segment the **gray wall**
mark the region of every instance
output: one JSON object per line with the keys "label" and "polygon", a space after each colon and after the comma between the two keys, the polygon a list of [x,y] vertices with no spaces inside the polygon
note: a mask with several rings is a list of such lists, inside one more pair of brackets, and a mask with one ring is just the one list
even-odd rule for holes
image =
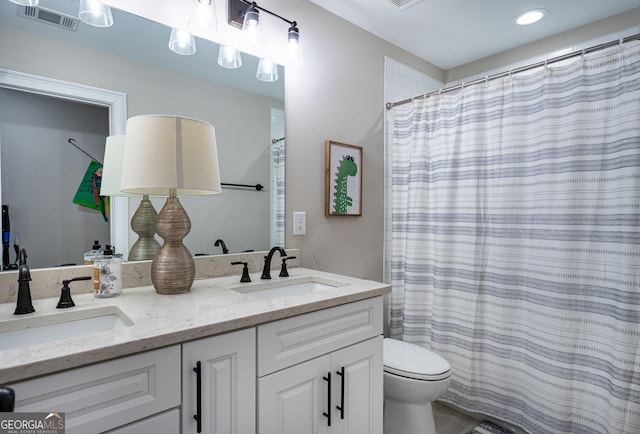
{"label": "gray wall", "polygon": [[101,212],[73,203],[73,199],[92,159],[68,143],[68,138],[74,138],[76,144],[96,159],[102,161],[104,150],[104,138],[108,133],[108,112],[106,108],[85,105],[13,90],[0,88],[0,129],[2,172],[2,204],[9,205],[12,238],[11,261],[15,259],[13,244],[15,235],[19,237],[18,244],[27,249],[29,267],[35,268],[49,267],[66,263],[82,264],[83,258],[77,254],[91,249],[94,239],[100,240],[103,246],[109,239],[109,225],[103,218]]}
{"label": "gray wall", "polygon": [[[286,196],[287,222],[286,245],[300,249],[303,266],[364,278],[382,281],[383,272],[384,212],[384,56],[389,55],[422,71],[442,80],[442,71],[328,12],[307,1],[291,0],[273,0],[265,6],[273,10],[284,12],[298,21],[304,46],[304,66],[299,69],[288,68],[285,88],[287,115],[287,189]],[[363,147],[363,168],[362,217],[324,216],[325,177],[324,172],[325,143],[327,139]],[[292,236],[292,215],[293,211],[307,211],[307,236]]]}

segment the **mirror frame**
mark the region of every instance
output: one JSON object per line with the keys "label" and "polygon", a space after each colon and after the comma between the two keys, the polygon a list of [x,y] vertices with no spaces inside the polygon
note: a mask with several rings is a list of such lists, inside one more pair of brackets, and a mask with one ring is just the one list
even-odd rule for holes
{"label": "mirror frame", "polygon": [[[108,108],[109,114],[109,135],[115,135],[125,134],[127,115],[127,109],[126,94],[109,90],[21,72],[0,68],[0,87],[81,103]],[[124,197],[114,197],[111,202],[110,217],[111,245],[118,245],[120,250],[128,255],[129,247],[128,230],[129,226],[128,211],[128,199]],[[0,203],[1,201],[1,180],[0,182]]]}

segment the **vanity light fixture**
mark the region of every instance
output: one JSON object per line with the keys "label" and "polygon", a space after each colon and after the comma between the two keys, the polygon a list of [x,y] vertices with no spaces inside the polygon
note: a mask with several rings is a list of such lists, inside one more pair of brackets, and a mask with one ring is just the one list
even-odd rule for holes
{"label": "vanity light fixture", "polygon": [[189,28],[196,33],[209,32],[217,32],[217,17],[213,0],[195,0],[196,4],[192,9],[188,23]]}
{"label": "vanity light fixture", "polygon": [[260,48],[264,45],[262,25],[260,18],[260,13],[255,2],[252,2],[244,13],[242,29],[246,36],[245,38],[244,44],[249,47],[255,47]]}
{"label": "vanity light fixture", "polygon": [[534,9],[523,12],[514,18],[514,22],[519,25],[529,25],[537,22],[544,18],[550,12],[545,9]]}
{"label": "vanity light fixture", "polygon": [[113,24],[113,18],[110,6],[107,5],[97,0],[80,0],[79,5],[79,16],[80,20],[90,25],[97,27],[111,27]]}
{"label": "vanity light fixture", "polygon": [[28,6],[36,6],[39,4],[39,0],[9,0],[9,1],[19,5]]}
{"label": "vanity light fixture", "polygon": [[169,47],[174,53],[182,55],[191,55],[195,54],[196,50],[195,40],[194,36],[190,33],[184,30],[172,28],[168,45]]}
{"label": "vanity light fixture", "polygon": [[121,183],[121,191],[133,193],[168,196],[167,202],[159,213],[156,228],[158,235],[163,238],[164,243],[153,259],[151,266],[151,279],[156,292],[160,294],[175,294],[189,292],[195,277],[195,264],[192,255],[181,240],[190,232],[191,222],[178,197],[184,195],[203,195],[221,193],[221,188],[214,126],[209,123],[200,120],[170,115],[142,115],[129,118],[127,122]]}
{"label": "vanity light fixture", "polygon": [[[228,24],[242,30],[253,33],[262,26],[260,16],[260,12],[264,12],[281,20],[289,24],[287,32],[287,38],[289,49],[289,55],[295,62],[300,53],[299,42],[300,32],[296,22],[283,17],[269,10],[259,6],[256,2],[251,2],[247,0],[228,0]],[[249,34],[248,39],[253,38]]]}
{"label": "vanity light fixture", "polygon": [[[131,228],[139,237],[130,249],[128,256],[129,261],[149,260],[153,258],[161,246],[155,236],[158,213],[149,199],[149,195],[145,194],[131,219]],[[125,141],[125,135],[107,136],[105,147],[103,171],[100,192],[100,196],[133,196],[132,194],[121,192],[121,186],[122,164],[123,160]]]}
{"label": "vanity light fixture", "polygon": [[242,26],[243,31],[252,32],[256,30],[260,24],[260,16],[259,11],[255,2],[252,2],[245,11],[244,15],[243,24],[243,28]]}
{"label": "vanity light fixture", "polygon": [[289,60],[292,66],[302,66],[302,50],[300,44],[300,39],[299,30],[296,21],[293,21],[288,31],[288,50]]}

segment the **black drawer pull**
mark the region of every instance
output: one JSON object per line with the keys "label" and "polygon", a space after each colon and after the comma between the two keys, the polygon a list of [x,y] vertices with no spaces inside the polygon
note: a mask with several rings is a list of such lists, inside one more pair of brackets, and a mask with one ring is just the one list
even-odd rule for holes
{"label": "black drawer pull", "polygon": [[197,374],[196,387],[196,414],[193,416],[197,423],[197,433],[202,433],[202,417],[201,413],[202,407],[202,402],[201,397],[202,399],[201,380],[201,362],[197,360],[196,367],[192,369]]}
{"label": "black drawer pull", "polygon": [[340,401],[341,399],[340,405],[336,406],[336,407],[340,412],[340,417],[343,421],[344,419],[344,415],[345,409],[344,409],[345,387],[345,377],[344,366],[339,369],[341,370],[336,372],[341,378],[341,384]]}

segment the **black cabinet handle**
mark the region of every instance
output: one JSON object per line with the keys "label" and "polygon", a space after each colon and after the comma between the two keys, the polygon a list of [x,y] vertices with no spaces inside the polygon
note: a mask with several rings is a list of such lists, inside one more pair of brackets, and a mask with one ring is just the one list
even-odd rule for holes
{"label": "black cabinet handle", "polygon": [[341,370],[336,372],[341,378],[341,384],[340,401],[341,399],[340,405],[336,406],[336,407],[340,412],[340,417],[343,421],[344,419],[344,408],[345,386],[345,377],[344,366],[339,369]]}
{"label": "black cabinet handle", "polygon": [[201,380],[201,362],[197,360],[196,367],[192,369],[196,374],[197,377],[196,382],[196,414],[193,416],[197,423],[197,433],[202,433],[202,418],[201,414],[202,406],[202,402],[201,397],[202,399]]}
{"label": "black cabinet handle", "polygon": [[323,416],[327,417],[327,421],[329,428],[331,425],[331,372],[328,372],[327,376],[325,378],[323,375],[323,380],[327,381],[328,385],[327,404],[327,412],[323,412]]}
{"label": "black cabinet handle", "polygon": [[15,394],[14,390],[9,387],[4,386],[0,386],[0,412],[13,412],[15,407]]}

